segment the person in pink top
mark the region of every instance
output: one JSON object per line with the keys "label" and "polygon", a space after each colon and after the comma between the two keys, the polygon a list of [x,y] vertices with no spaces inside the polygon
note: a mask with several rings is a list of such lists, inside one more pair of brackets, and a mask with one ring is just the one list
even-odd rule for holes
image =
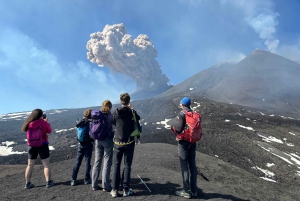
{"label": "person in pink top", "polygon": [[51,173],[49,165],[50,161],[50,153],[48,143],[49,145],[48,138],[48,134],[52,132],[52,130],[51,126],[48,122],[48,119],[43,115],[43,111],[40,109],[35,109],[24,122],[22,127],[22,131],[27,132],[28,132],[28,129],[37,129],[41,128],[42,130],[42,145],[38,147],[28,146],[28,164],[25,173],[25,179],[26,183],[25,185],[25,189],[29,189],[34,187],[34,186],[31,182],[31,178],[33,170],[33,168],[36,163],[37,156],[39,155],[41,159],[44,169],[44,174],[47,182],[46,184],[46,188],[48,188],[54,185],[55,183],[51,178]]}

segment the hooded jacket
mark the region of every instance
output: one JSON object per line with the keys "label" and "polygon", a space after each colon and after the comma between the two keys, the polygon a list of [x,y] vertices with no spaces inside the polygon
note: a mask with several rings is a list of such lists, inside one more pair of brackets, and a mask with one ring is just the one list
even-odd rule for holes
{"label": "hooded jacket", "polygon": [[46,121],[42,119],[39,119],[34,121],[30,123],[29,122],[28,129],[37,129],[41,124],[43,136],[43,144],[48,144],[48,137],[47,133],[51,133],[52,131],[52,129],[49,123]]}
{"label": "hooded jacket", "polygon": [[137,114],[135,110],[132,110],[128,107],[120,107],[116,109],[113,114],[114,118],[114,124],[116,127],[116,129],[114,139],[115,142],[129,142],[134,140],[134,137],[130,137],[131,134],[134,130],[134,121],[132,113],[133,112],[135,113],[137,122],[140,120],[140,116]]}

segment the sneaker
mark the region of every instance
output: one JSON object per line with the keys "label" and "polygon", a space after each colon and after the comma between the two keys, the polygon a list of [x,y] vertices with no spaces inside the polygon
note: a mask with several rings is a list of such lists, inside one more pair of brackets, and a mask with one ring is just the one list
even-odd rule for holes
{"label": "sneaker", "polygon": [[134,193],[130,187],[128,190],[123,189],[125,190],[123,190],[123,194],[124,198],[126,196],[132,195]]}
{"label": "sneaker", "polygon": [[76,186],[77,184],[76,180],[72,180],[70,184],[72,186]]}
{"label": "sneaker", "polygon": [[191,196],[193,197],[197,197],[197,190],[196,192],[192,193],[194,192],[191,192]]}
{"label": "sneaker", "polygon": [[25,189],[29,189],[34,187],[34,186],[31,182],[27,182],[29,183],[25,184]]}
{"label": "sneaker", "polygon": [[186,192],[183,190],[179,191],[176,191],[176,193],[175,191],[176,195],[189,199],[191,198],[191,194],[187,192]]}
{"label": "sneaker", "polygon": [[91,184],[91,179],[85,179],[84,182],[85,185]]}
{"label": "sneaker", "polygon": [[115,191],[114,189],[109,193],[113,196],[111,197],[114,198],[118,197],[118,193],[116,189]]}
{"label": "sneaker", "polygon": [[56,184],[55,183],[53,180],[52,180],[51,180],[47,182],[46,187],[47,188],[51,187]]}

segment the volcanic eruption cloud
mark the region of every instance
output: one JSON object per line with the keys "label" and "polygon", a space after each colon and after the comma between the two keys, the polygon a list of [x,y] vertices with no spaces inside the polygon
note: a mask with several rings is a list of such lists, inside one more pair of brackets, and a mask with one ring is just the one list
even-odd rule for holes
{"label": "volcanic eruption cloud", "polygon": [[160,64],[155,59],[157,56],[157,51],[153,45],[152,42],[147,35],[141,34],[135,39],[133,40],[131,35],[127,34],[126,27],[122,24],[108,25],[105,26],[102,32],[93,33],[90,35],[91,39],[87,43],[86,47],[88,51],[87,56],[90,61],[97,64],[100,67],[108,66],[112,71],[127,75],[135,79],[137,87],[143,89],[156,88],[159,86],[166,86],[170,79],[161,71]]}

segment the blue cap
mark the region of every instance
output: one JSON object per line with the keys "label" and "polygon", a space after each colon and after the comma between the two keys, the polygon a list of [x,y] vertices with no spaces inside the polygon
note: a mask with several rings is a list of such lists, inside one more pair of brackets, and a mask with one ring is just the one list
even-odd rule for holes
{"label": "blue cap", "polygon": [[185,97],[179,102],[182,104],[186,106],[190,106],[191,104],[191,99],[187,97]]}

